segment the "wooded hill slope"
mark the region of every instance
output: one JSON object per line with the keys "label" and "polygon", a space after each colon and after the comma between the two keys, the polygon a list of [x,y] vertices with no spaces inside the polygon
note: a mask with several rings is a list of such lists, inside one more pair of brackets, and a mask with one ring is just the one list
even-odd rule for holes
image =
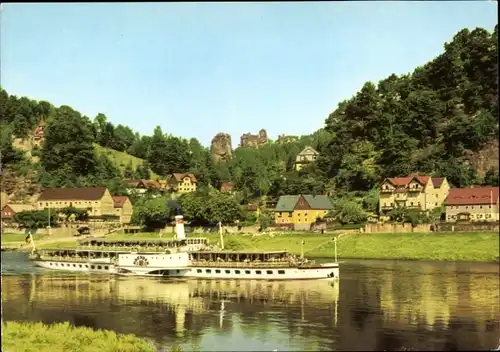
{"label": "wooded hill slope", "polygon": [[[325,127],[314,134],[289,143],[270,142],[258,149],[237,148],[229,162],[213,163],[209,149],[193,138],[188,140],[165,134],[158,125],[151,136],[142,136],[125,126],[112,124],[104,114],[99,114],[92,120],[67,106],[55,107],[48,102],[19,98],[0,90],[0,101],[2,136],[0,146],[8,176],[29,178],[34,184],[42,186],[60,186],[107,185],[116,193],[123,193],[122,178],[149,177],[152,171],[162,178],[173,172],[193,171],[202,186],[219,187],[222,182],[230,180],[241,193],[242,202],[266,195],[274,197],[284,194],[332,192],[339,194],[352,192],[364,194],[375,188],[385,177],[406,175],[415,172],[447,177],[453,185],[462,187],[481,183],[493,185],[498,183],[498,37],[497,25],[492,33],[484,29],[462,30],[444,47],[444,52],[430,62],[408,74],[392,75],[377,83],[368,82],[351,99],[341,102],[326,120]],[[42,149],[33,151],[41,160],[34,164],[12,146],[12,137],[27,138],[42,118],[46,122],[45,143]],[[322,153],[317,162],[298,172],[293,171],[294,156],[308,144]],[[130,161],[111,161],[106,153],[96,153],[94,145],[135,156],[135,165]]]}

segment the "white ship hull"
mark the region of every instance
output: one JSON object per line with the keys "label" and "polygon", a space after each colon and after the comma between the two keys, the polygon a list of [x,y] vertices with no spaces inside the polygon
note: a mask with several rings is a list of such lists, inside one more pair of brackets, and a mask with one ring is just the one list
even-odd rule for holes
{"label": "white ship hull", "polygon": [[333,279],[339,277],[339,265],[336,263],[329,263],[314,267],[304,268],[291,267],[293,268],[259,268],[223,267],[219,268],[213,267],[192,267],[186,276],[190,278],[205,279],[236,279],[259,280],[290,280],[325,279]]}
{"label": "white ship hull", "polygon": [[110,273],[115,273],[115,267],[113,264],[105,263],[88,262],[84,263],[79,262],[77,263],[73,262],[40,260],[33,260],[34,264],[40,267],[53,270],[67,271],[82,272]]}
{"label": "white ship hull", "polygon": [[234,280],[305,280],[320,279],[334,279],[339,277],[339,267],[337,263],[330,263],[308,268],[275,268],[252,268],[232,267],[216,267],[190,266],[189,268],[167,269],[166,268],[160,269],[152,267],[143,268],[129,267],[124,272],[121,267],[117,272],[122,275],[130,276],[134,275],[139,276],[157,276],[177,278],[204,279],[208,279],[219,280],[223,279]]}

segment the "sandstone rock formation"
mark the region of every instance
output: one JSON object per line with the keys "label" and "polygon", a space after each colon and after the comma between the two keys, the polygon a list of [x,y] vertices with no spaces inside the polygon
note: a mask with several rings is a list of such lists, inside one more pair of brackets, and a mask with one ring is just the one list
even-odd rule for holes
{"label": "sandstone rock formation", "polygon": [[280,144],[291,143],[299,140],[299,137],[297,136],[293,136],[282,134],[278,136],[277,142]]}
{"label": "sandstone rock formation", "polygon": [[472,166],[476,171],[479,177],[483,177],[489,169],[498,169],[499,161],[499,140],[493,140],[486,145],[479,151],[475,153],[467,150],[463,158],[462,158],[464,162]]}
{"label": "sandstone rock formation", "polygon": [[211,154],[214,161],[225,161],[231,159],[232,155],[232,150],[231,135],[223,133],[219,133],[211,140]]}
{"label": "sandstone rock formation", "polygon": [[247,133],[243,134],[240,138],[240,147],[247,148],[258,148],[264,145],[268,142],[267,132],[265,129],[261,129],[258,134],[259,135],[252,135],[251,133]]}

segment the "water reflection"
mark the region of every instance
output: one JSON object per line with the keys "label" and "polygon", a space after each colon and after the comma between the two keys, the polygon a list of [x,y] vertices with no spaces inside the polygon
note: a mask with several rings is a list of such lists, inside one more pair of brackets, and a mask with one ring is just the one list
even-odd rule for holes
{"label": "water reflection", "polygon": [[[276,326],[292,319],[301,321],[304,326],[316,326],[329,329],[336,328],[339,290],[339,285],[328,281],[274,282],[244,281],[170,281],[152,278],[76,276],[42,276],[33,274],[28,276],[4,276],[2,288],[5,320],[41,320],[46,322],[69,321],[76,325],[82,325],[133,333],[154,339],[161,345],[171,345],[174,337],[182,341],[203,345],[202,336],[212,340],[217,335],[240,335],[243,340],[255,338],[255,334],[265,336],[270,333],[279,337],[288,331],[274,331]],[[319,326],[312,309],[334,313],[332,319],[326,326]],[[301,338],[298,347],[304,342],[315,343],[307,338],[308,330],[299,325],[294,325],[295,330]],[[238,325],[246,325],[242,330]]]}
{"label": "water reflection", "polygon": [[78,275],[64,275],[53,273],[3,276],[4,320],[69,321],[76,325],[87,325],[150,338],[163,348],[176,343],[191,351],[194,344],[204,350],[314,350],[395,350],[405,348],[424,350],[488,349],[495,348],[500,335],[498,266],[485,264],[452,264],[385,261],[367,261],[343,263],[340,281],[334,284],[324,281],[271,282],[249,281],[166,281],[161,279]]}

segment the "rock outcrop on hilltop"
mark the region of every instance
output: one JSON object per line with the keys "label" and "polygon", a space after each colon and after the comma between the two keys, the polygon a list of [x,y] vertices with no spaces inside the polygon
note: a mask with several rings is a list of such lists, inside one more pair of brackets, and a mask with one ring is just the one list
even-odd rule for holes
{"label": "rock outcrop on hilltop", "polygon": [[211,140],[211,154],[214,161],[226,161],[232,158],[232,148],[231,135],[224,133],[219,133]]}
{"label": "rock outcrop on hilltop", "polygon": [[240,147],[245,148],[258,148],[266,144],[268,141],[267,131],[265,129],[261,129],[258,134],[259,135],[254,135],[250,133],[247,133],[243,134],[240,138]]}
{"label": "rock outcrop on hilltop", "polygon": [[299,140],[299,137],[290,135],[280,134],[282,135],[279,135],[277,140],[278,144],[292,143],[295,142]]}

